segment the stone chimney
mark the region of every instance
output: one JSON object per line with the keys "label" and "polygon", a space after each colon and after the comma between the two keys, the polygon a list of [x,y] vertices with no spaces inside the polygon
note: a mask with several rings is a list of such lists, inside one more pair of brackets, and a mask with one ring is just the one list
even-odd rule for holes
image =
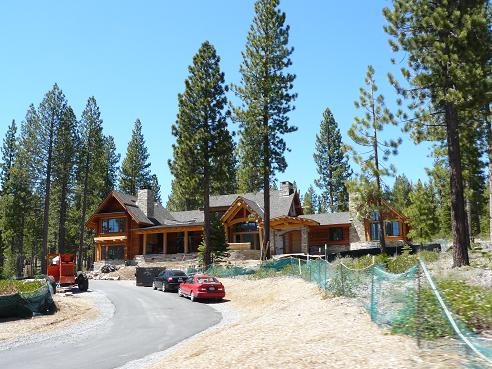
{"label": "stone chimney", "polygon": [[154,195],[152,190],[148,188],[144,187],[141,187],[138,192],[136,204],[143,212],[148,218],[150,218],[154,217]]}
{"label": "stone chimney", "polygon": [[282,181],[280,185],[280,196],[288,196],[294,193],[294,187],[292,183],[288,181]]}

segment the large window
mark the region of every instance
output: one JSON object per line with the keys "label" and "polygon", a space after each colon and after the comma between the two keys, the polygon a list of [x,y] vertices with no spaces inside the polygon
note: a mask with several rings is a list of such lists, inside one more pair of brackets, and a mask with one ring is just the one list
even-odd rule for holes
{"label": "large window", "polygon": [[336,228],[330,228],[329,233],[329,237],[331,241],[340,241],[344,239],[343,234],[343,228],[339,227],[334,227]]}
{"label": "large window", "polygon": [[122,233],[126,231],[126,219],[124,218],[112,218],[108,219],[103,219],[101,222],[101,233]]}
{"label": "large window", "polygon": [[388,221],[387,223],[386,221],[385,228],[386,228],[385,232],[387,236],[400,236],[400,222],[398,221]]}
{"label": "large window", "polygon": [[239,223],[234,225],[233,228],[233,232],[254,232],[258,231],[258,227],[256,222],[246,222],[244,223]]}
{"label": "large window", "polygon": [[108,246],[103,246],[105,245],[101,246],[101,256],[102,260],[108,260],[106,259],[117,260],[123,260],[124,258],[124,246],[122,245]]}
{"label": "large window", "polygon": [[372,241],[376,241],[380,239],[380,224],[378,223],[370,223],[370,240]]}

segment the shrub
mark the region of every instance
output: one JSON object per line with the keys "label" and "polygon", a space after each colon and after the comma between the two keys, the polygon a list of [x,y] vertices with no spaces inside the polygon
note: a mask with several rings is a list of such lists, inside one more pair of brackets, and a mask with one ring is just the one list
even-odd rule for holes
{"label": "shrub", "polygon": [[14,280],[0,280],[0,295],[6,295],[18,293],[26,293],[33,292],[44,286],[47,283],[43,280],[30,281]]}

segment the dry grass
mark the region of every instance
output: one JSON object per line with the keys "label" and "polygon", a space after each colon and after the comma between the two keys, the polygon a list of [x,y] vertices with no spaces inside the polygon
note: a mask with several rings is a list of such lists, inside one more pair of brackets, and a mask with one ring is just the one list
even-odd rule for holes
{"label": "dry grass", "polygon": [[64,296],[56,294],[53,297],[58,309],[56,313],[52,315],[39,316],[27,319],[0,319],[0,341],[22,337],[37,333],[60,328],[76,323],[83,319],[94,319],[98,316],[97,309],[91,304],[90,300],[72,296]]}
{"label": "dry grass", "polygon": [[241,314],[239,320],[215,329],[184,344],[165,357],[163,361],[153,366],[152,369],[169,368],[271,368],[378,368],[450,368],[450,363],[435,355],[424,357],[420,356],[414,341],[407,337],[392,335],[373,324],[368,315],[363,309],[354,305],[351,300],[343,298],[323,298],[317,288],[300,279],[284,278],[271,278],[261,280],[223,279],[231,306]]}

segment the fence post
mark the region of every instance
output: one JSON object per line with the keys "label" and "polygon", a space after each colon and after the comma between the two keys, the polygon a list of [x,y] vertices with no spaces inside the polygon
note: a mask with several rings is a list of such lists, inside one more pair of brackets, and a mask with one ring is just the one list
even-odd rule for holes
{"label": "fence post", "polygon": [[421,324],[421,270],[420,259],[417,264],[417,284],[416,305],[416,314],[415,318],[416,326],[416,332],[417,345],[419,349],[421,346],[421,330],[420,332]]}
{"label": "fence post", "polygon": [[302,275],[301,262],[300,258],[298,258],[299,273],[299,275]]}
{"label": "fence post", "polygon": [[370,300],[371,311],[370,313],[371,319],[374,323],[375,319],[375,305],[374,286],[374,264],[372,264],[371,269],[371,291]]}

